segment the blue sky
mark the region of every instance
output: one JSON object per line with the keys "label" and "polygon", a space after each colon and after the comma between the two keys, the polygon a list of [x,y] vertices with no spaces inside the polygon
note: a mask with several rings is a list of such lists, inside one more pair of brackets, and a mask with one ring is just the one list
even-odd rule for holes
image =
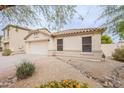
{"label": "blue sky", "polygon": [[81,19],[80,21],[76,15],[73,20],[72,19],[71,23],[70,23],[64,27],[66,28],[64,29],[73,28],[82,28],[93,27],[97,27],[101,26],[104,22],[104,20],[97,20],[97,19],[100,15],[102,11],[100,7],[98,6],[93,5],[89,6],[85,6],[87,5],[83,6],[79,6],[75,9],[78,11],[81,16],[82,14],[82,16],[84,19],[82,23]]}
{"label": "blue sky", "polygon": [[[104,22],[100,21],[97,21],[95,24],[96,19],[100,16],[100,12],[101,10],[99,6],[90,5],[92,6],[83,5],[85,6],[77,6],[76,9],[81,16],[82,14],[83,19],[84,18],[83,22],[80,20],[79,19],[77,16],[78,15],[75,15],[71,22],[66,25],[65,25],[64,29],[77,28],[82,28],[91,27],[95,27],[99,26]],[[0,30],[5,26],[8,24],[3,24],[0,26]],[[36,28],[41,28],[44,26],[36,26]]]}
{"label": "blue sky", "polygon": [[[85,19],[83,21],[79,20],[79,16],[78,18],[76,14],[73,19],[72,18],[71,22],[66,25],[65,26],[63,29],[67,29],[78,28],[84,28],[97,27],[101,26],[105,21],[105,19],[99,20],[96,19],[101,15],[102,9],[101,10],[100,6],[90,5],[85,5],[81,6],[77,6],[76,9],[80,15],[83,15],[81,16]],[[8,24],[4,24],[0,25],[0,34],[2,34],[2,33],[1,29],[7,25]],[[42,26],[37,25],[35,28],[40,28],[46,27],[45,26],[45,24]],[[30,28],[34,28],[33,26],[28,27]],[[114,41],[118,41],[116,38]],[[111,34],[110,35],[111,37]]]}

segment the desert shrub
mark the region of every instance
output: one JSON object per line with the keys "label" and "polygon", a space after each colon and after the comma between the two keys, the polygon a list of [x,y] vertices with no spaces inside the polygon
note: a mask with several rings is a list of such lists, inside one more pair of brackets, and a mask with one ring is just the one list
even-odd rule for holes
{"label": "desert shrub", "polygon": [[104,44],[111,44],[112,42],[112,41],[111,37],[107,35],[103,35],[101,38],[101,43]]}
{"label": "desert shrub", "polygon": [[24,79],[30,76],[32,76],[33,72],[34,74],[35,68],[34,64],[33,64],[26,60],[23,60],[23,63],[22,63],[18,66],[17,67],[16,75],[18,80]]}
{"label": "desert shrub", "polygon": [[86,84],[81,85],[80,83],[75,80],[62,80],[60,81],[54,81],[48,82],[48,83],[44,85],[41,85],[37,88],[88,88],[88,85]]}
{"label": "desert shrub", "polygon": [[13,52],[9,49],[4,49],[2,53],[3,56],[8,56]]}
{"label": "desert shrub", "polygon": [[124,62],[124,46],[121,47],[114,50],[116,51],[112,54],[112,55],[115,60],[122,61]]}

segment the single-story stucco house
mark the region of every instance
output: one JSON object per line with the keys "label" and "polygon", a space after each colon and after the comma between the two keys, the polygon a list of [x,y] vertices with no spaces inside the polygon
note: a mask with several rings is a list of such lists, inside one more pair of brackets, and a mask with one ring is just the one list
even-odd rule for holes
{"label": "single-story stucco house", "polygon": [[4,34],[3,39],[3,47],[4,49],[7,48],[11,49],[13,51],[23,51],[28,54],[32,54],[49,55],[53,55],[68,56],[83,57],[87,56],[101,58],[102,53],[101,48],[101,36],[102,34],[105,30],[105,28],[93,28],[75,29],[70,29],[58,32],[53,32],[47,31],[49,30],[45,28],[37,29],[35,30],[22,27],[13,25],[7,25],[3,30]]}

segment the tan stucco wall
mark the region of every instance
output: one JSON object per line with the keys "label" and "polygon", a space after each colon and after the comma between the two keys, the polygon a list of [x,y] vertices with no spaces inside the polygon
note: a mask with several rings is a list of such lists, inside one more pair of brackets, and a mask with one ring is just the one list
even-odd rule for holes
{"label": "tan stucco wall", "polygon": [[[50,36],[46,35],[42,33],[38,33],[37,36],[33,36],[35,35],[33,33],[29,38],[28,37],[26,41],[34,41],[41,40],[40,42],[42,42],[42,38],[43,40],[45,39],[49,39],[48,43],[48,47],[49,55],[67,55],[82,56],[87,56],[85,55],[89,56],[93,56],[95,53],[97,56],[97,57],[102,55],[99,55],[100,51],[101,53],[101,35],[100,33],[88,34],[90,35],[83,34],[85,35],[70,36],[54,37],[54,38]],[[82,37],[88,37],[86,36],[91,36],[92,38],[92,52],[90,53],[86,53],[82,52]],[[57,51],[57,39],[63,39],[63,51]],[[27,42],[26,45],[27,48],[25,49],[31,48],[29,46],[29,43]]]}
{"label": "tan stucco wall", "polygon": [[106,56],[107,57],[111,57],[112,55],[113,52],[114,54],[115,49],[120,47],[123,46],[124,46],[124,43],[118,43],[116,44],[101,44],[101,48],[103,52]]}
{"label": "tan stucco wall", "polygon": [[45,39],[49,39],[49,36],[42,33],[39,33],[36,35],[33,34],[27,38],[27,41],[38,40]]}
{"label": "tan stucco wall", "polygon": [[[101,48],[101,34],[99,33],[95,33],[93,34],[86,35],[71,36],[59,37],[55,37],[53,40],[53,52],[54,50],[53,54],[55,55],[59,55],[74,56],[79,56],[77,57],[88,56],[92,57],[96,58],[94,57],[98,58],[96,57],[100,58],[102,53]],[[90,53],[82,52],[82,37],[88,37],[86,36],[91,36],[92,38],[92,52]],[[57,51],[57,39],[63,39],[63,51]]]}
{"label": "tan stucco wall", "polygon": [[69,50],[82,51],[82,37],[84,37],[91,36],[92,38],[92,51],[101,51],[101,34],[91,34],[87,35],[84,35],[74,36],[60,37],[56,37],[54,40],[55,44],[54,42],[54,49],[57,50],[57,39],[63,39],[63,50]]}
{"label": "tan stucco wall", "polygon": [[[10,27],[9,28],[9,40],[8,38],[9,42],[9,49],[11,49],[13,51],[18,51],[26,49],[25,48],[25,43],[24,38],[27,34],[28,35],[29,32],[21,29],[18,29],[16,32],[16,28]],[[5,30],[5,34],[6,36],[7,29]],[[6,38],[6,37],[5,36],[5,38]]]}

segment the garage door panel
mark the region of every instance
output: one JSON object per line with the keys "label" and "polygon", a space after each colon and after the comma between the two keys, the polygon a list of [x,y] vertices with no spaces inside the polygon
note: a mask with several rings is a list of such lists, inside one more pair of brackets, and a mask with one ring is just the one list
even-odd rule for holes
{"label": "garage door panel", "polygon": [[36,54],[47,55],[48,53],[48,42],[31,42],[29,46],[29,51],[27,51],[31,54]]}

